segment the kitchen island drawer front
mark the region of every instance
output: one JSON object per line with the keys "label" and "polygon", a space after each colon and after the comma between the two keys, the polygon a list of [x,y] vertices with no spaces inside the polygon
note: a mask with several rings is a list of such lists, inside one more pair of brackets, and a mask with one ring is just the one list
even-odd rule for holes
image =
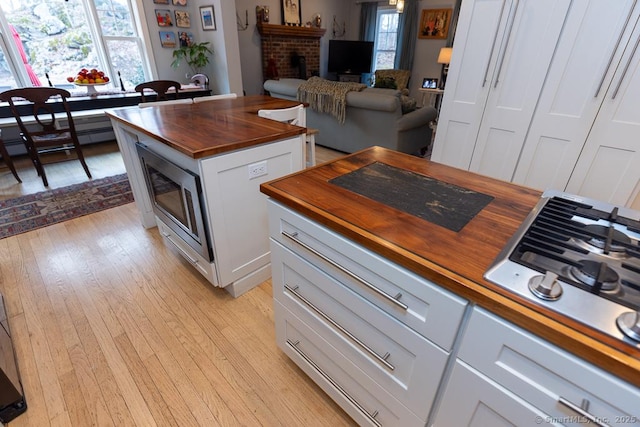
{"label": "kitchen island drawer front", "polygon": [[269,224],[271,237],[325,272],[381,309],[435,343],[447,351],[451,349],[467,305],[467,301],[411,272],[282,206],[273,200],[269,200]]}
{"label": "kitchen island drawer front", "polygon": [[449,356],[446,352],[318,269],[295,254],[274,242],[272,246],[273,297],[294,314],[380,385],[421,418],[427,418]]}
{"label": "kitchen island drawer front", "polygon": [[[536,407],[553,417],[578,415],[577,411],[568,407],[573,405],[600,419],[608,419],[611,425],[640,425],[640,389],[631,385],[512,324],[480,308],[475,308],[464,336],[458,357]],[[587,410],[579,408],[585,398],[588,403]],[[484,351],[476,351],[480,347]]]}
{"label": "kitchen island drawer front", "polygon": [[215,264],[207,261],[180,237],[168,226],[160,219],[156,216],[156,222],[160,233],[164,241],[168,246],[172,247],[178,251],[184,259],[191,263],[196,270],[205,277],[213,284],[217,286],[219,282],[218,279]]}
{"label": "kitchen island drawer front", "polygon": [[347,359],[308,326],[275,300],[274,305],[277,344],[282,350],[360,425],[375,426],[424,426],[425,420],[419,418],[403,405],[392,395],[374,381],[357,366]]}
{"label": "kitchen island drawer front", "polygon": [[508,425],[521,426],[559,425],[543,412],[530,405],[515,395],[484,376],[461,361],[456,361],[452,373],[444,392],[443,399],[432,427],[471,427],[504,426]]}

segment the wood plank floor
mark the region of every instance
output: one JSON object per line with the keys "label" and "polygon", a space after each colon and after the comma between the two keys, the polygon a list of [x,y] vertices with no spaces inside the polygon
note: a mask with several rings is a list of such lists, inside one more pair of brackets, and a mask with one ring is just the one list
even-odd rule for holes
{"label": "wood plank floor", "polygon": [[[164,246],[156,228],[148,230],[141,228],[135,204],[129,204],[0,240],[0,291],[4,296],[29,410],[10,423],[9,427],[36,426],[261,426],[350,426],[356,424],[277,348],[275,341],[270,280],[234,300],[224,290],[213,287],[173,250]],[[64,179],[51,172],[51,183]],[[21,168],[18,173],[26,181]],[[37,188],[25,182],[27,188]]]}

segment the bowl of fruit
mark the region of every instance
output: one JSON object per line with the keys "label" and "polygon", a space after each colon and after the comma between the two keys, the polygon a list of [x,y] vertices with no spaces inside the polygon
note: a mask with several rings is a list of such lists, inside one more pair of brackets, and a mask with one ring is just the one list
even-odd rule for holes
{"label": "bowl of fruit", "polygon": [[91,69],[82,68],[75,77],[71,76],[67,77],[67,81],[74,83],[77,86],[83,87],[87,87],[87,91],[89,94],[93,94],[97,93],[95,86],[105,85],[110,82],[110,78],[106,76],[104,72],[99,70],[95,68]]}

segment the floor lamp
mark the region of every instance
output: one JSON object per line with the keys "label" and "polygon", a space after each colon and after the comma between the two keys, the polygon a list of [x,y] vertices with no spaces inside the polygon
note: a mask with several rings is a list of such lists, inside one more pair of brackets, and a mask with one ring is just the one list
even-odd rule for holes
{"label": "floor lamp", "polygon": [[442,64],[441,79],[441,84],[440,88],[444,90],[450,62],[451,58],[452,48],[450,47],[444,47],[440,49],[437,61],[438,63]]}

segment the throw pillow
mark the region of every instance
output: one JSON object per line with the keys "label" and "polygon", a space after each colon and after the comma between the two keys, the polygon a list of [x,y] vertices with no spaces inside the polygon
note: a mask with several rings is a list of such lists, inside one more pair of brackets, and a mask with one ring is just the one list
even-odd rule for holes
{"label": "throw pillow", "polygon": [[401,105],[402,114],[404,114],[408,113],[417,109],[417,101],[413,98],[405,95],[401,95],[400,99]]}
{"label": "throw pillow", "polygon": [[380,78],[376,78],[374,86],[376,88],[380,88],[397,89],[397,85],[394,78],[390,77],[384,77]]}

